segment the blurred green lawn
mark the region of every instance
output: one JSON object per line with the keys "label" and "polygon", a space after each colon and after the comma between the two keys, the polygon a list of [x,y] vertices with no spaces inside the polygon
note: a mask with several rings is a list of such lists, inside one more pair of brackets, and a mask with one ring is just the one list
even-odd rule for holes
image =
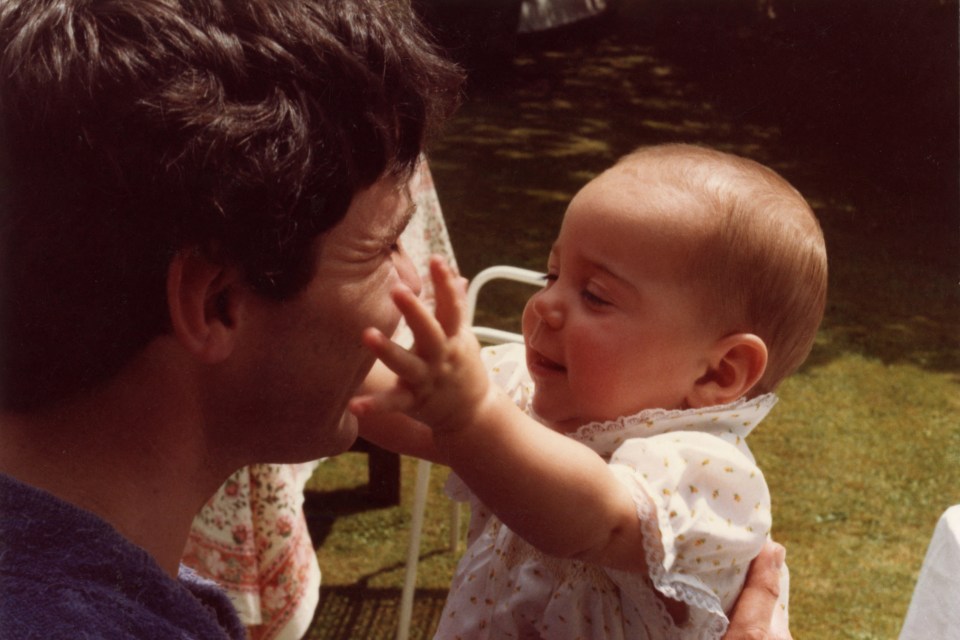
{"label": "blurred green lawn", "polygon": [[[783,105],[829,76],[821,68],[790,69],[807,83],[785,97],[783,87],[795,83],[765,72],[791,55],[781,47],[771,62],[771,25],[738,18],[718,23],[704,2],[685,1],[683,14],[662,9],[655,24],[629,23],[636,15],[620,16],[615,29],[608,23],[523,43],[514,64],[496,83],[470,87],[467,101],[431,151],[431,165],[462,272],[469,277],[487,265],[504,263],[542,269],[567,201],[584,182],[636,145],[675,140],[700,142],[752,157],[779,170],[806,195],[823,223],[832,267],[827,315],[808,364],[780,388],[781,403],[750,440],[774,494],[774,536],[787,546],[791,577],[791,628],[796,638],[894,638],[898,633],[924,553],[939,514],[960,500],[960,297],[958,293],[958,209],[955,172],[928,159],[955,159],[956,104],[941,113],[934,107],[939,97],[902,89],[882,111],[901,118],[858,124],[860,99],[869,104],[883,65],[862,78],[863,86],[846,96],[824,90],[791,110]],[[348,454],[322,464],[311,484],[310,513],[323,574],[320,608],[308,638],[392,638],[406,546],[414,461],[404,460],[402,506],[380,509],[364,503],[365,456]],[[439,494],[445,470],[434,468],[420,567],[413,638],[430,638],[457,558],[446,550],[449,503]],[[933,33],[899,76],[923,75],[951,100],[955,90],[955,41],[942,54]],[[484,323],[514,323],[526,292],[507,288],[495,299],[482,299]],[[956,14],[956,3],[926,2],[915,22]],[[846,120],[816,111],[816,105],[835,106],[845,99],[854,115]],[[872,57],[868,51],[840,60],[848,66]],[[940,54],[948,62],[946,79],[936,76]],[[888,144],[870,145],[877,131]],[[806,64],[823,63],[823,50]]]}

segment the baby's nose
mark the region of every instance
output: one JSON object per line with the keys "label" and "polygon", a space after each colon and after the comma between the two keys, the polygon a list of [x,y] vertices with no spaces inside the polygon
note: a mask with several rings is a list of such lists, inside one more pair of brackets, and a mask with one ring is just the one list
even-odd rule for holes
{"label": "baby's nose", "polygon": [[552,329],[558,329],[562,327],[564,315],[561,302],[558,297],[551,291],[542,291],[534,295],[533,306],[535,312],[542,322]]}

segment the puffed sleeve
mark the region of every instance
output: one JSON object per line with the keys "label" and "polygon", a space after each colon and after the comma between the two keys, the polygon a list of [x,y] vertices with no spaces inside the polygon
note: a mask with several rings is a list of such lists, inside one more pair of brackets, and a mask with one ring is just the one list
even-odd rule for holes
{"label": "puffed sleeve", "polygon": [[[637,505],[638,515],[644,522],[644,548],[651,582],[666,597],[686,603],[690,614],[688,625],[699,628],[696,637],[720,637],[728,625],[726,617],[742,587],[749,564],[763,546],[771,527],[770,498],[766,482],[747,449],[717,436],[699,432],[673,432],[645,438],[629,439],[615,452],[610,461],[611,470],[630,491]],[[643,576],[611,570],[610,575],[627,594],[636,587],[635,582]]]}

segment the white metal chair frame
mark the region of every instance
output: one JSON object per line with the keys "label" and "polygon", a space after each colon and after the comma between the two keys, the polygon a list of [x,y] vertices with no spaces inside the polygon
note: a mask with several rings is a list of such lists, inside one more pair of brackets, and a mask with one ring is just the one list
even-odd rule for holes
{"label": "white metal chair frame", "polygon": [[[411,526],[396,640],[408,640],[411,620],[422,529],[424,519],[431,464],[428,460],[420,460],[418,464],[411,518]],[[473,326],[478,296],[482,287],[493,280],[505,280],[540,286],[544,285],[544,275],[538,271],[503,265],[486,268],[476,275],[470,283],[467,292],[467,319],[480,342],[488,344],[521,343],[523,339],[521,334],[489,327]],[[450,551],[457,552],[460,534],[459,503],[451,502]]]}

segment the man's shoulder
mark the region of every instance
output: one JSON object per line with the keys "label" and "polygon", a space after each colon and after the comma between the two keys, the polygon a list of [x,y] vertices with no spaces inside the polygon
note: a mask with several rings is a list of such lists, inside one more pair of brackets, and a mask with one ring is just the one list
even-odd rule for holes
{"label": "man's shoulder", "polygon": [[[139,615],[133,603],[120,601],[106,589],[98,588],[98,583],[78,584],[59,583],[36,575],[12,575],[5,571],[0,575],[0,640],[40,638],[55,640],[81,638],[160,638],[157,627],[149,625],[152,621]],[[151,635],[143,635],[148,629]]]}
{"label": "man's shoulder", "polygon": [[[14,574],[5,570],[0,575],[0,640],[100,638],[136,638],[144,640],[166,640],[170,638],[194,638],[198,640],[240,639],[244,637],[243,628],[225,595],[210,586],[207,592],[196,593],[188,582],[183,589],[177,587],[178,581],[171,580],[167,589],[147,584],[142,597],[124,587],[117,587],[100,578],[84,581],[74,579],[64,580],[41,574]],[[125,581],[119,574],[122,570],[118,568],[118,584]]]}
{"label": "man's shoulder", "polygon": [[211,585],[203,585],[185,575],[180,581],[167,576],[145,551],[128,541],[100,518],[33,487],[0,474],[0,640],[39,638],[137,638],[162,640],[169,638],[243,638],[243,629],[224,594]]}

